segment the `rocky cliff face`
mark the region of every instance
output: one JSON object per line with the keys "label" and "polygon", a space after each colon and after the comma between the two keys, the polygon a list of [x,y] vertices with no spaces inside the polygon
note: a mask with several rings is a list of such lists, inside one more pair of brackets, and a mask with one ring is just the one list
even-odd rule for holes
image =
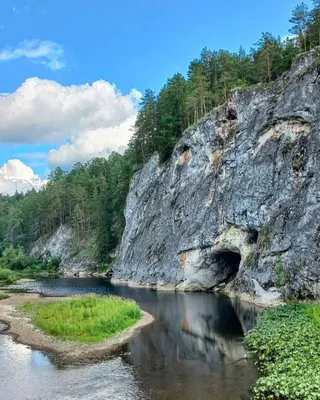
{"label": "rocky cliff face", "polygon": [[320,55],[320,50],[316,49],[299,58],[290,72],[277,81],[270,84],[235,90],[228,104],[215,109],[195,127],[185,132],[168,163],[161,166],[157,155],[153,156],[146,166],[136,174],[132,182],[126,208],[126,226],[115,267],[113,282],[148,286],[160,289],[193,290],[210,290],[224,286],[227,293],[266,298],[270,300],[278,298],[277,287],[285,294],[300,297],[320,297]]}
{"label": "rocky cliff face", "polygon": [[31,250],[31,254],[37,254],[47,259],[58,258],[61,260],[60,267],[60,271],[66,275],[85,274],[92,272],[95,268],[97,266],[92,253],[94,249],[94,243],[90,243],[87,241],[78,244],[77,248],[74,247],[72,229],[66,226],[60,226],[60,227],[55,234],[45,240],[42,238],[37,241]]}

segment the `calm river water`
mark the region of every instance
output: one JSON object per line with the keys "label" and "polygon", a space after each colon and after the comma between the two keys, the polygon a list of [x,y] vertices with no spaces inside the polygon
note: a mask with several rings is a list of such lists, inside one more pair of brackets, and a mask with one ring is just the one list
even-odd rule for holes
{"label": "calm river water", "polygon": [[88,293],[113,294],[135,299],[143,309],[152,314],[156,320],[153,325],[146,328],[127,345],[123,349],[118,356],[98,364],[77,366],[58,366],[50,356],[22,345],[14,343],[11,337],[0,334],[0,400],[181,400],[248,400],[250,396],[250,387],[257,377],[255,369],[250,362],[244,359],[243,334],[254,326],[259,309],[252,305],[209,293],[165,293],[146,290],[111,286],[106,280],[97,278],[60,278],[22,284],[19,288],[31,292],[39,292],[44,295],[59,296]]}

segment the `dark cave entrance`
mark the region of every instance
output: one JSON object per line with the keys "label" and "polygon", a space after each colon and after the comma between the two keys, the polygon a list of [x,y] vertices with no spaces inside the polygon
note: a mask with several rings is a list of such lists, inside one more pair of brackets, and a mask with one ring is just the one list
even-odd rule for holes
{"label": "dark cave entrance", "polygon": [[228,283],[234,279],[238,273],[241,261],[241,254],[230,250],[222,250],[216,254],[215,259],[222,276],[224,277],[223,281],[220,283]]}

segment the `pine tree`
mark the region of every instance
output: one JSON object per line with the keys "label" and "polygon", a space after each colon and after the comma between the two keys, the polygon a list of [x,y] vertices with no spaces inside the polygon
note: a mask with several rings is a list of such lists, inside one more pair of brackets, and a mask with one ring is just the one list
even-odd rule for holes
{"label": "pine tree", "polygon": [[275,38],[271,33],[267,32],[266,33],[262,33],[262,37],[257,44],[257,49],[255,50],[253,55],[256,67],[261,81],[265,83],[271,81],[275,79],[281,74],[282,54],[282,50],[283,50],[280,39]]}
{"label": "pine tree", "polygon": [[156,150],[160,155],[161,160],[164,161],[170,157],[174,146],[178,138],[180,138],[187,125],[185,114],[186,88],[186,82],[184,78],[181,74],[177,74],[168,80],[166,84],[159,93],[157,104],[157,123]]}
{"label": "pine tree", "polygon": [[313,0],[314,7],[312,11],[310,12],[310,16],[308,25],[307,30],[307,36],[309,40],[311,48],[320,45],[320,0]]}
{"label": "pine tree", "polygon": [[295,9],[292,12],[292,16],[289,22],[292,24],[292,28],[290,29],[290,33],[297,35],[299,40],[300,48],[300,52],[307,51],[307,35],[308,25],[310,21],[310,15],[308,7],[303,1],[301,4],[297,5]]}

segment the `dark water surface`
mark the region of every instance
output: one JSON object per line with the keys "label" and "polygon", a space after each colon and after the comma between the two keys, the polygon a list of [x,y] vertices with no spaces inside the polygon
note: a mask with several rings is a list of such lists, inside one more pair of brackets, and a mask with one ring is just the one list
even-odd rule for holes
{"label": "dark water surface", "polygon": [[248,400],[250,396],[250,387],[257,377],[255,368],[244,359],[243,334],[254,326],[259,309],[252,305],[209,293],[165,293],[146,290],[111,286],[104,279],[94,278],[63,278],[31,282],[20,285],[24,290],[50,296],[62,296],[87,293],[114,294],[135,299],[143,309],[152,314],[156,320],[153,325],[143,329],[141,333],[130,342],[117,357],[95,365],[71,366],[60,367],[50,356],[16,343],[8,336],[0,335],[0,400],[120,400]]}

